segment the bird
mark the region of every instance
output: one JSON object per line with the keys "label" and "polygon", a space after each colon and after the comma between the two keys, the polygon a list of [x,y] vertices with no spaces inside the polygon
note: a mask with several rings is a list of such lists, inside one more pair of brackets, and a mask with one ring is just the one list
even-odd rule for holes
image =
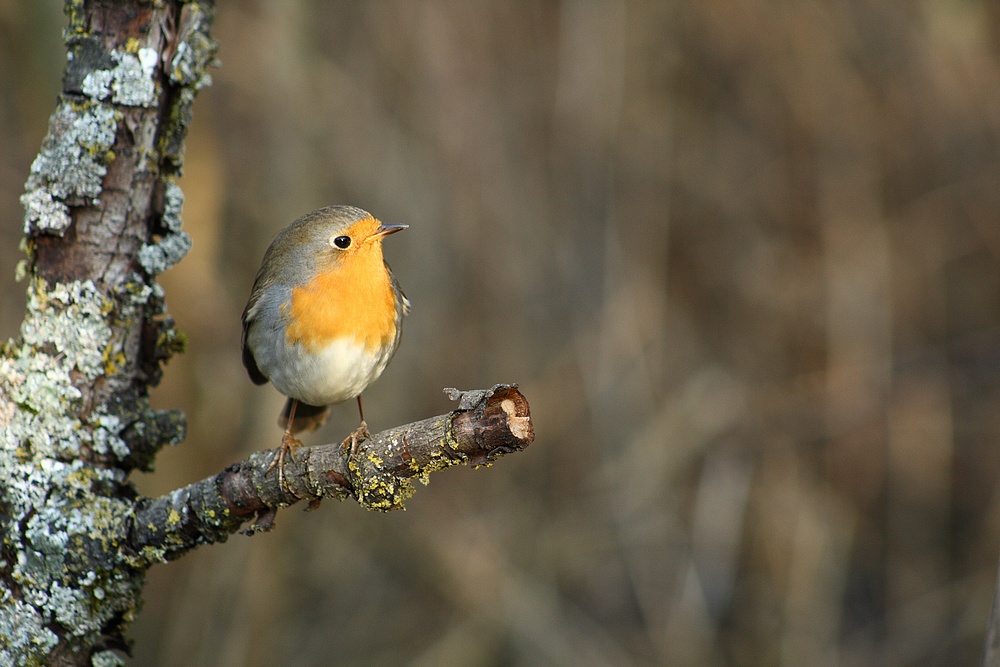
{"label": "bird", "polygon": [[294,458],[293,450],[302,444],[294,434],[317,429],[328,420],[329,406],[357,398],[360,424],[341,444],[353,455],[359,442],[369,436],[360,394],[381,375],[400,344],[401,323],[411,306],[383,256],[382,242],[386,237],[409,227],[404,224],[384,224],[369,213],[353,206],[335,205],[308,212],[280,231],[266,250],[242,316],[241,358],[252,382],[259,386],[270,382],[287,400],[277,422],[285,429],[279,446],[265,474],[277,467],[280,485],[284,486],[285,456]]}

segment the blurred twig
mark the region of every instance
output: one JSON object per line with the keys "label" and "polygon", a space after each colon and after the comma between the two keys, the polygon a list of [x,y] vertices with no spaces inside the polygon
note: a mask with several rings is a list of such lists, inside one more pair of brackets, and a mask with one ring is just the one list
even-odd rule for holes
{"label": "blurred twig", "polygon": [[992,608],[988,625],[986,629],[986,636],[982,663],[983,667],[996,667],[1000,666],[1000,572],[998,574],[994,588],[994,598]]}
{"label": "blurred twig", "polygon": [[367,509],[387,511],[401,508],[403,501],[415,492],[411,480],[426,481],[428,474],[459,464],[487,465],[504,454],[524,449],[534,438],[528,402],[514,385],[496,385],[490,389],[470,391],[447,390],[451,399],[460,400],[459,407],[450,413],[383,431],[361,442],[353,455],[338,443],[301,449],[286,461],[283,485],[276,470],[269,472],[274,450],[261,451],[215,475],[139,506],[127,542],[139,566],[176,558],[199,545],[223,541],[253,516],[257,519],[245,532],[249,534],[271,529],[277,510],[306,499],[314,509],[324,497],[353,497]]}

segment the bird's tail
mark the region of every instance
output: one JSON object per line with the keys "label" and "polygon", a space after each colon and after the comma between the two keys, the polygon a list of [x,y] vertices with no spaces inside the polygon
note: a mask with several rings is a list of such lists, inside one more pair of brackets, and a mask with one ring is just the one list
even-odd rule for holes
{"label": "bird's tail", "polygon": [[[304,431],[314,431],[325,424],[329,415],[329,406],[316,406],[299,401],[295,409],[294,420],[290,432],[294,434]],[[289,398],[286,402],[279,416],[278,423],[283,428],[287,428],[289,416],[292,407],[293,399]]]}

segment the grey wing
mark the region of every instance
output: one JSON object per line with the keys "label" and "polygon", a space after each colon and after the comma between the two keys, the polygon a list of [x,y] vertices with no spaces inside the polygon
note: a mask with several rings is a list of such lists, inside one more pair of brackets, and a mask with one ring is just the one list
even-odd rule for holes
{"label": "grey wing", "polygon": [[385,265],[390,277],[393,286],[400,296],[400,301],[398,305],[399,310],[398,317],[400,320],[404,317],[409,314],[411,308],[411,304],[391,270],[387,263]]}
{"label": "grey wing", "polygon": [[402,332],[402,328],[401,324],[404,317],[409,314],[411,307],[410,301],[406,296],[387,263],[386,265],[392,284],[396,291],[399,297],[396,304],[396,330],[395,337],[393,341],[390,356],[394,355],[400,343]]}
{"label": "grey wing", "polygon": [[260,369],[248,344],[248,336],[250,328],[255,325],[255,321],[261,304],[261,297],[265,287],[262,283],[260,275],[256,279],[249,299],[241,318],[242,324],[241,344],[242,360],[250,378],[255,384],[260,385],[267,383],[268,379]]}

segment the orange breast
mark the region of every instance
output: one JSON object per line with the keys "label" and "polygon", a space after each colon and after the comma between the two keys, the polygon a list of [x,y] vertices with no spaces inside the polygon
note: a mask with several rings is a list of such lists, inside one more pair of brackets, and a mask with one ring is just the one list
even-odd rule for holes
{"label": "orange breast", "polygon": [[334,268],[319,275],[301,287],[293,288],[289,310],[290,322],[285,338],[289,344],[300,343],[311,351],[316,351],[335,339],[349,338],[373,351],[390,344],[396,334],[396,312],[395,297],[378,242],[339,262]]}

